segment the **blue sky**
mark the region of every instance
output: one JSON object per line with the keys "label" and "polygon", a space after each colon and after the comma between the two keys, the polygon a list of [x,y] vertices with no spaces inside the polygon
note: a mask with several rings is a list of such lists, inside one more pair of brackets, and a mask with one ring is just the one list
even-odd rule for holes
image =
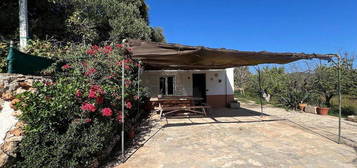
{"label": "blue sky", "polygon": [[[153,26],[158,26],[164,28],[164,33],[168,42],[211,47],[218,48],[227,48],[240,50],[284,52],[326,53],[347,52],[357,55],[357,0],[145,0],[149,6],[150,24]],[[304,69],[305,64],[304,61],[299,61],[293,65],[289,64],[287,66],[297,66]]]}

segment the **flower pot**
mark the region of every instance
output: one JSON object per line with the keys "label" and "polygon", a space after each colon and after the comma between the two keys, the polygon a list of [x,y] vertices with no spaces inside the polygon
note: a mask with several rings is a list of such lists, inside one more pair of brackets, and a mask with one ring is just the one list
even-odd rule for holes
{"label": "flower pot", "polygon": [[318,107],[317,109],[317,113],[320,115],[328,115],[329,109],[329,108],[322,107]]}
{"label": "flower pot", "polygon": [[306,108],[307,104],[299,104],[299,108],[301,111],[305,111],[305,106]]}

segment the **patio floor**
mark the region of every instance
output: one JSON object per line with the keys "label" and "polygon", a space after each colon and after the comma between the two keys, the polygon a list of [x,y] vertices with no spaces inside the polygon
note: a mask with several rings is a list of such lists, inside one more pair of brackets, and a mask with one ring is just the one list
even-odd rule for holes
{"label": "patio floor", "polygon": [[[292,112],[280,112],[278,108],[266,107],[265,115],[261,118],[259,113],[253,110],[258,110],[260,106],[249,104],[243,104],[242,109],[216,109],[212,110],[210,118],[192,118],[168,119],[168,123],[164,120],[158,120],[156,114],[151,120],[148,132],[138,139],[140,147],[131,150],[131,153],[127,154],[128,160],[123,164],[116,166],[119,168],[135,168],[139,167],[150,168],[206,168],[263,167],[329,167],[333,168],[340,167],[357,167],[357,148],[353,146],[353,138],[349,138],[348,136],[353,136],[354,132],[343,131],[349,134],[346,139],[351,139],[350,146],[342,144],[338,144],[333,141],[332,135],[325,136],[312,128],[310,120],[325,124],[329,127],[321,131],[323,132],[335,129],[334,123],[329,124],[330,120],[337,120],[328,116],[319,116],[310,114],[293,112],[294,114],[286,115]],[[357,131],[357,124],[351,123],[347,123],[353,131]],[[305,115],[309,121],[304,127],[304,118],[299,115]]]}

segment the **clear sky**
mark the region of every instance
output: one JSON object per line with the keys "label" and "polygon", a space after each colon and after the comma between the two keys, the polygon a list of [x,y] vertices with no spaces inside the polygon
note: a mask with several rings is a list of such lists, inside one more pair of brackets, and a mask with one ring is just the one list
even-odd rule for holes
{"label": "clear sky", "polygon": [[[319,53],[323,54],[341,52],[347,52],[357,55],[357,0],[145,0],[149,6],[150,24],[153,26],[158,26],[163,28],[167,42],[211,47],[216,48],[227,48],[231,49],[255,51],[292,52]],[[299,61],[297,65],[301,67],[305,65]]]}

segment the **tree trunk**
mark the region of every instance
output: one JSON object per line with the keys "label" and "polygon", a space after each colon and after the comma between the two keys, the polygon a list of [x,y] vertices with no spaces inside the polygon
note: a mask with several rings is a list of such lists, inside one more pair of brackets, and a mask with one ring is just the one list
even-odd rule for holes
{"label": "tree trunk", "polygon": [[325,95],[325,105],[328,107],[332,106],[331,105],[330,100],[332,99],[333,95]]}

